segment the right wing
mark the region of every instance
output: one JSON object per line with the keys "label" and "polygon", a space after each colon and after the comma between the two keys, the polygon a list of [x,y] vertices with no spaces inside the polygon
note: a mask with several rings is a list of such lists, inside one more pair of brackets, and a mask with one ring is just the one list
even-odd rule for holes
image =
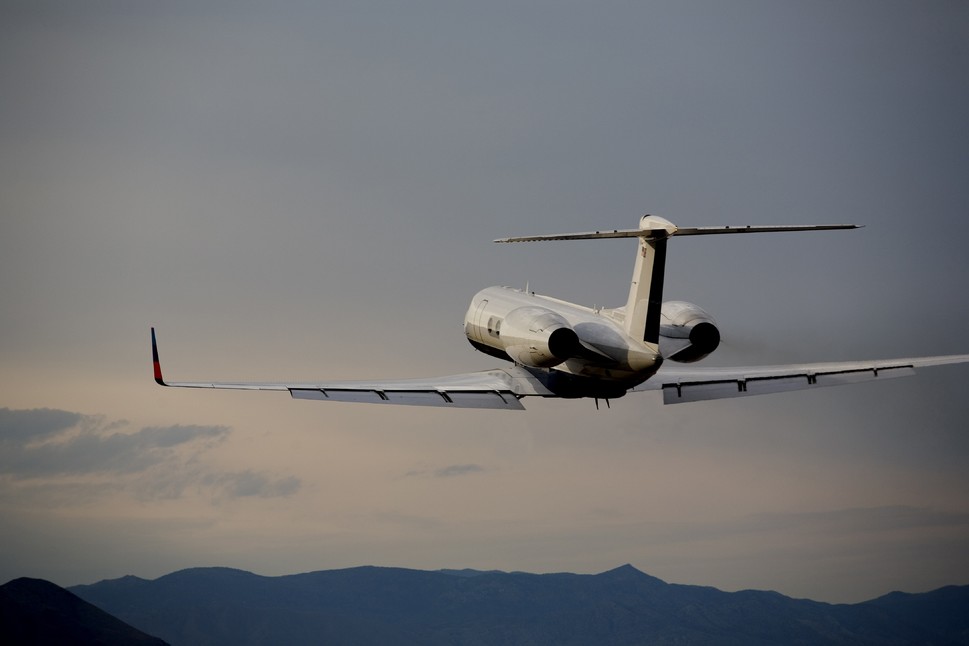
{"label": "right wing", "polygon": [[913,375],[916,368],[969,362],[969,354],[962,354],[888,360],[860,361],[721,368],[716,367],[696,368],[664,366],[649,380],[633,388],[632,391],[662,390],[664,404],[670,404],[783,392]]}
{"label": "right wing", "polygon": [[474,408],[524,410],[519,398],[530,395],[549,396],[554,395],[528,372],[518,367],[446,376],[437,378],[370,381],[296,382],[196,382],[167,381],[162,377],[155,332],[153,327],[151,331],[154,372],[154,379],[159,385],[173,387],[244,390],[288,391],[293,398],[325,401],[394,404],[459,408]]}

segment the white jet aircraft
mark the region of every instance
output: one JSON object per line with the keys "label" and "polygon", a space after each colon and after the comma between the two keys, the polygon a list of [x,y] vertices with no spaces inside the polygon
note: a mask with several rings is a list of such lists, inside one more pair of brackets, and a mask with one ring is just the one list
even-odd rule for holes
{"label": "white jet aircraft", "polygon": [[704,368],[678,364],[692,364],[713,352],[720,343],[720,331],[711,316],[694,304],[676,301],[662,302],[667,242],[672,236],[844,229],[859,228],[853,225],[764,226],[679,228],[663,218],[644,215],[637,229],[505,238],[494,242],[638,238],[638,251],[626,305],[612,309],[590,308],[510,287],[490,287],[475,294],[465,317],[465,334],[473,347],[487,354],[512,363],[512,367],[427,379],[301,383],[199,382],[165,382],[160,366],[154,327],[151,331],[155,382],[164,386],[199,388],[288,391],[295,399],[413,405],[459,408],[524,409],[520,400],[527,397],[589,398],[611,400],[631,392],[659,390],[667,404],[789,391],[911,375],[919,367],[969,362],[969,354],[884,360],[725,368]]}

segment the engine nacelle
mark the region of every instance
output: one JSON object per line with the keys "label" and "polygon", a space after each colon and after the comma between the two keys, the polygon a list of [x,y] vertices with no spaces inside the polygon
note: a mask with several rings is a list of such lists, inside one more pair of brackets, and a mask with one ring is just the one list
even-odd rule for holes
{"label": "engine nacelle", "polygon": [[581,346],[578,336],[562,316],[550,310],[536,306],[524,306],[510,311],[501,323],[500,338],[504,351],[516,362],[527,366],[548,368],[559,364],[579,353]]}
{"label": "engine nacelle", "polygon": [[711,316],[698,306],[691,303],[676,301],[663,302],[661,313],[660,338],[661,351],[666,359],[684,363],[698,362],[718,348],[721,339],[719,329]]}

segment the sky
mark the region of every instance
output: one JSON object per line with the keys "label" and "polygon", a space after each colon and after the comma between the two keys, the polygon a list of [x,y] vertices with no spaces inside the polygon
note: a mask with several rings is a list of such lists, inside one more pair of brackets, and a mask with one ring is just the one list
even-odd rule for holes
{"label": "sky", "polygon": [[637,246],[630,240],[494,245],[495,237],[632,227],[647,212],[686,226],[857,222],[862,230],[674,240],[670,246],[665,297],[697,303],[717,318],[724,340],[710,366],[885,358],[969,352],[969,180],[969,5],[959,1],[689,2],[40,2],[0,3],[0,581],[28,575],[68,586],[128,575],[153,578],[190,566],[229,566],[270,576],[361,565],[595,573],[628,563],[667,582],[765,590],[830,602],[857,602],[897,590],[915,592],[969,582],[969,367],[948,365],[887,383],[665,407],[654,393],[632,394],[597,412],[592,401],[527,400],[525,413],[296,402],[284,394],[162,389],[151,380],[149,326],[156,326],[165,376],[176,379],[305,380],[422,377],[488,369],[500,362],[473,350],[463,337],[462,318],[473,293],[492,284],[513,285],[588,305],[623,304]]}

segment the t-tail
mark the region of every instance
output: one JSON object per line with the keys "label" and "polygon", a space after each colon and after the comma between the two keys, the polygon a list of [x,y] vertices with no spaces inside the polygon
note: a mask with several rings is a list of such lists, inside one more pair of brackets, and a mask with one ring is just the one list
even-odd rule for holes
{"label": "t-tail", "polygon": [[641,340],[647,345],[658,346],[663,299],[667,245],[671,236],[695,235],[832,230],[861,228],[859,224],[752,226],[733,227],[729,226],[680,228],[663,218],[646,214],[641,218],[638,229],[612,230],[579,233],[543,235],[503,238],[494,242],[514,242],[619,238],[639,238],[639,245],[625,311],[624,325],[626,334],[630,337]]}

